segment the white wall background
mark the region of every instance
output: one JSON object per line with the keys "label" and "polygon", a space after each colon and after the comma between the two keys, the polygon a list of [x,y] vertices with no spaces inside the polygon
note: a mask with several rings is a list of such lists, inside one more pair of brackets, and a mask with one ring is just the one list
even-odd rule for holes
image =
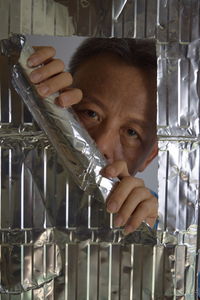
{"label": "white wall background", "polygon": [[[62,59],[64,62],[67,68],[70,58],[75,50],[79,45],[85,38],[83,37],[59,37],[43,36],[39,36],[33,35],[35,36],[27,36],[27,39],[31,45],[38,46],[53,46],[56,50],[56,57]],[[137,177],[143,178],[147,187],[148,187],[154,191],[157,192],[158,188],[157,173],[158,165],[158,161],[156,158],[146,169],[144,172],[140,173],[137,174]]]}

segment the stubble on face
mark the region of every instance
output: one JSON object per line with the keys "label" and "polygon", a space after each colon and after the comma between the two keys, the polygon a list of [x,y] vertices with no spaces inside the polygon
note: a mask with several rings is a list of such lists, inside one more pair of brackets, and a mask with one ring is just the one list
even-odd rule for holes
{"label": "stubble on face", "polygon": [[[114,160],[123,159],[127,162],[129,170],[132,174],[136,172],[152,150],[152,146],[156,140],[156,72],[143,70],[127,64],[115,55],[107,53],[95,56],[89,59],[82,64],[74,76],[74,85],[83,91],[83,103],[95,101],[92,99],[98,99],[104,107],[102,122],[107,122],[109,128],[113,127],[113,134],[117,134],[121,128],[125,128],[130,122],[130,126],[135,128],[140,138],[134,142],[131,147],[125,147],[122,145],[116,145],[111,156]],[[92,130],[88,130],[93,138]],[[79,110],[79,104],[76,109]],[[98,128],[101,128],[100,123]]]}

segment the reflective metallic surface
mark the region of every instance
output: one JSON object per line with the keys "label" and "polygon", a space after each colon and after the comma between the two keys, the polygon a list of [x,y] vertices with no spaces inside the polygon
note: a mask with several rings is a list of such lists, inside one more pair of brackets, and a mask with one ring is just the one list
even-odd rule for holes
{"label": "reflective metallic surface", "polygon": [[196,275],[198,242],[199,198],[199,42],[199,14],[200,4],[198,0],[159,0],[95,1],[12,0],[6,1],[0,0],[0,39],[7,38],[9,32],[58,35],[85,35],[148,38],[156,37],[158,48],[158,128],[160,152],[159,157],[159,187],[160,221],[157,233],[151,231],[143,224],[139,230],[124,239],[121,229],[112,229],[112,217],[105,212],[104,204],[96,198],[87,195],[76,186],[63,167],[62,162],[46,137],[36,125],[12,87],[10,66],[17,58],[4,52],[1,44],[0,67],[0,82],[1,118],[0,139],[1,143],[0,158],[1,171],[0,240],[1,265],[0,288],[0,299],[56,299],[60,300],[69,299],[97,300],[118,299],[196,299]]}

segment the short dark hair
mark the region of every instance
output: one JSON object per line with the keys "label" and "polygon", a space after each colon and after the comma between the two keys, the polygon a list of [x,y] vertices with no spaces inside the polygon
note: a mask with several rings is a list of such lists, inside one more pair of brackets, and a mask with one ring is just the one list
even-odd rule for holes
{"label": "short dark hair", "polygon": [[69,72],[73,75],[77,70],[82,63],[88,59],[99,54],[107,52],[112,53],[118,56],[125,62],[130,65],[143,69],[152,70],[157,70],[156,45],[155,40],[143,40],[128,38],[89,38],[84,41],[77,49],[73,56],[72,56],[71,60],[69,64]]}

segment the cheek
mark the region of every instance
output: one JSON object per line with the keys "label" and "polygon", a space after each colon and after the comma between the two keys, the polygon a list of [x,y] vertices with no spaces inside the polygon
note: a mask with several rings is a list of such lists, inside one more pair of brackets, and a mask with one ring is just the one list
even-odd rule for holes
{"label": "cheek", "polygon": [[127,163],[126,155],[124,151],[123,146],[122,147],[121,143],[119,138],[118,141],[115,142],[114,149],[114,154],[113,159],[114,161],[119,160],[125,160]]}
{"label": "cheek", "polygon": [[141,149],[126,149],[126,151],[124,151],[124,159],[127,163],[128,168],[129,172],[131,175],[135,175],[140,167],[144,161],[145,155]]}

